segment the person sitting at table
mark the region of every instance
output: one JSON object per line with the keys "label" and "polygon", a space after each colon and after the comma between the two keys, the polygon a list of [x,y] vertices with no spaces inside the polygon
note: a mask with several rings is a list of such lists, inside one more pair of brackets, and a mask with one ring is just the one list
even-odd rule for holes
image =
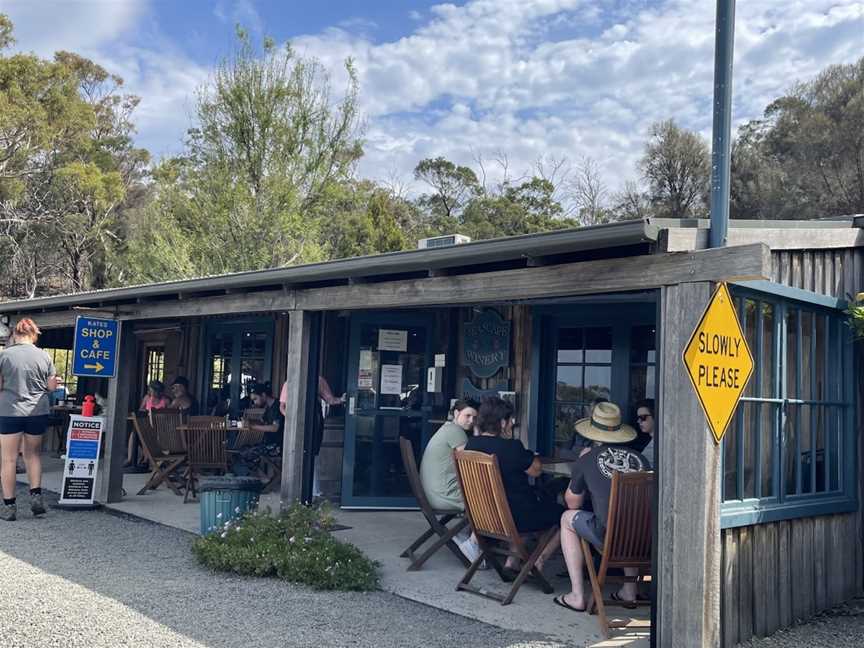
{"label": "person sitting at table", "polygon": [[172,382],[171,390],[173,398],[169,406],[170,409],[175,409],[180,411],[186,415],[193,415],[197,414],[197,403],[195,399],[189,391],[189,380],[183,376],[179,376]]}
{"label": "person sitting at table", "polygon": [[[420,476],[423,489],[431,506],[435,509],[446,511],[464,511],[464,503],[453,459],[453,450],[464,448],[468,440],[468,435],[473,433],[474,424],[480,406],[476,401],[467,398],[457,400],[452,408],[453,420],[443,424],[430,439],[423,453],[420,468]],[[463,553],[472,562],[480,555],[480,548],[467,531],[462,537],[457,536],[457,543]]]}
{"label": "person sitting at table", "polygon": [[264,445],[282,447],[284,425],[284,416],[280,410],[279,402],[274,397],[268,383],[252,383],[249,388],[250,399],[254,407],[263,408],[262,424],[250,424],[250,429],[265,431]]}
{"label": "person sitting at table", "polygon": [[[495,455],[498,461],[505,492],[517,530],[524,533],[546,530],[557,525],[565,509],[554,500],[540,495],[530,483],[528,478],[540,476],[542,470],[540,458],[533,452],[525,448],[521,440],[511,438],[515,422],[512,403],[498,397],[491,397],[483,401],[479,410],[476,425],[478,436],[468,438],[465,449]],[[536,568],[540,570],[548,558],[558,547],[559,538],[557,533],[536,562]],[[516,569],[515,560],[509,556],[505,568]]]}
{"label": "person sitting at table", "polygon": [[636,403],[636,421],[639,432],[635,440],[631,443],[631,447],[644,455],[652,465],[655,463],[654,458],[655,408],[655,403],[654,399],[643,399]]}
{"label": "person sitting at table", "polygon": [[[141,401],[138,408],[139,412],[144,412],[148,413],[154,410],[164,409],[168,407],[171,401],[165,392],[165,384],[158,380],[151,380],[148,384],[148,388],[147,392]],[[137,438],[134,432],[130,432],[128,436],[127,449],[127,458],[124,467],[130,467],[133,463],[133,457],[137,444]],[[140,466],[144,467],[143,457],[141,457],[138,462]]]}
{"label": "person sitting at table", "polygon": [[[615,403],[601,403],[595,407],[590,420],[586,419],[577,423],[577,432],[593,442],[593,447],[571,465],[571,483],[564,496],[569,509],[560,517],[561,545],[571,583],[571,591],[554,599],[555,604],[573,611],[584,612],[587,606],[583,575],[584,557],[581,547],[580,537],[598,549],[602,548],[605,534],[612,477],[615,472],[631,472],[649,470],[651,465],[644,456],[628,446],[636,437],[636,431],[630,426],[622,423],[620,408]],[[636,583],[628,582],[611,596],[615,601],[635,602],[637,594]],[[625,576],[636,577],[637,569],[625,568]],[[586,510],[582,507],[590,497],[594,510]]]}

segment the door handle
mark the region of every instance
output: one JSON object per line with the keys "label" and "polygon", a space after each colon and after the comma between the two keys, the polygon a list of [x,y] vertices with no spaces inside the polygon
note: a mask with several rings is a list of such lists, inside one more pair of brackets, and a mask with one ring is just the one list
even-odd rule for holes
{"label": "door handle", "polygon": [[348,400],[348,414],[351,415],[355,415],[356,399],[355,395],[351,395]]}

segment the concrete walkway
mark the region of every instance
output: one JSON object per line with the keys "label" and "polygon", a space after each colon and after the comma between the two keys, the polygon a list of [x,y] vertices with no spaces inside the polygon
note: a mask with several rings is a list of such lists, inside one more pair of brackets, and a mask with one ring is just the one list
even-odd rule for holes
{"label": "concrete walkway", "polygon": [[[335,532],[340,539],[353,543],[381,564],[382,589],[402,597],[504,629],[535,631],[570,645],[580,646],[645,648],[649,645],[649,620],[647,607],[634,612],[617,608],[609,608],[610,618],[629,620],[631,627],[613,632],[612,639],[603,642],[595,616],[570,612],[553,604],[552,595],[546,595],[531,584],[523,585],[512,604],[508,606],[472,594],[454,591],[464,572],[460,564],[446,549],[433,556],[420,572],[406,572],[407,560],[399,558],[401,551],[423,532],[426,523],[418,511],[349,511],[336,509],[338,522],[351,528]],[[199,506],[195,503],[185,504],[167,488],[160,488],[141,496],[137,495],[148,475],[128,474],[123,477],[127,495],[122,502],[107,505],[111,511],[127,514],[193,533],[199,532]],[[557,594],[569,590],[569,580],[555,576],[564,570],[563,559],[549,563],[545,571]],[[60,485],[62,463],[57,459],[46,461],[45,487],[56,492]],[[506,591],[505,586],[492,571],[475,575],[475,583],[497,591]],[[278,494],[264,494],[259,502],[262,508],[280,509]]]}

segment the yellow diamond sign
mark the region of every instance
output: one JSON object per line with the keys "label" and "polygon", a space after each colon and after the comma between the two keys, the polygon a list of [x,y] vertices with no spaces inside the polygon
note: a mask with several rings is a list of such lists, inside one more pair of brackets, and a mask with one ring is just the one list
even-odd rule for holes
{"label": "yellow diamond sign", "polygon": [[753,358],[740,325],[727,285],[720,283],[684,350],[683,357],[689,375],[717,443],[721,440],[753,371]]}

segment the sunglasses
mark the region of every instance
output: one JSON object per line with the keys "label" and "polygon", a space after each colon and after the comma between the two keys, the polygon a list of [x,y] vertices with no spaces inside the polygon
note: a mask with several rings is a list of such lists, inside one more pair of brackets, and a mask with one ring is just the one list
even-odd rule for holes
{"label": "sunglasses", "polygon": [[639,415],[636,417],[638,422],[644,422],[653,416],[649,414],[647,415]]}

